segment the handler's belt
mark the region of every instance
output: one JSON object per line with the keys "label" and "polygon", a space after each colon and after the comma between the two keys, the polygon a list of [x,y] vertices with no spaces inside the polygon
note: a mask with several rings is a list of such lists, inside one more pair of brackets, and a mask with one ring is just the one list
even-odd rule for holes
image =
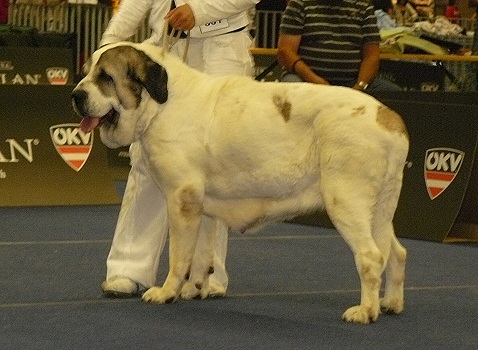
{"label": "handler's belt", "polygon": [[243,26],[243,27],[238,28],[229,32],[221,34],[221,35],[226,34],[238,32],[242,31],[247,28],[245,27],[247,26]]}
{"label": "handler's belt", "polygon": [[[245,28],[246,30],[246,26],[245,26],[238,28],[225,33],[219,34],[217,35],[222,35],[227,34],[239,32],[244,30]],[[181,39],[185,39],[187,38],[187,34],[185,31],[181,31],[181,33],[179,37]],[[171,32],[174,30],[168,23],[168,29],[167,31],[168,35],[172,33]]]}

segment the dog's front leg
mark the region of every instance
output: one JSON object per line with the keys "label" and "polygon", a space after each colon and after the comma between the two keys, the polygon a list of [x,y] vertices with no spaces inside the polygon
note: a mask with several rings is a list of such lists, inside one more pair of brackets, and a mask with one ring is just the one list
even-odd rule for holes
{"label": "dog's front leg", "polygon": [[187,300],[198,297],[204,300],[209,294],[209,275],[214,273],[214,261],[217,224],[217,220],[203,215],[202,217],[201,226],[192,265],[190,279],[183,287],[181,293],[181,297]]}
{"label": "dog's front leg", "polygon": [[185,186],[176,191],[168,200],[169,236],[169,246],[170,260],[169,272],[165,281],[162,287],[152,287],[143,294],[143,301],[162,304],[171,302],[177,299],[180,294],[181,288],[185,282],[189,279],[190,275],[192,261],[197,242],[201,220],[203,194],[197,187],[191,186]]}

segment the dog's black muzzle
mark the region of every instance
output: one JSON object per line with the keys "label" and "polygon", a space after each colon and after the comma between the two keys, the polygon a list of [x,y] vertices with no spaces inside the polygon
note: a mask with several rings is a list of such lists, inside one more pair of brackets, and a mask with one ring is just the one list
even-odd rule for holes
{"label": "dog's black muzzle", "polygon": [[84,116],[88,114],[86,112],[84,109],[84,105],[85,107],[88,97],[88,96],[87,92],[81,89],[74,89],[71,95],[74,108],[80,116]]}

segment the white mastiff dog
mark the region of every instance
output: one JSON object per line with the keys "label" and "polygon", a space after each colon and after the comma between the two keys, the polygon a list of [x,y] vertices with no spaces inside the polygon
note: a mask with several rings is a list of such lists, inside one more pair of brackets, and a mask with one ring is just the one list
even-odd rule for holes
{"label": "white mastiff dog", "polygon": [[[409,143],[406,128],[400,116],[370,96],[349,88],[301,83],[260,83],[246,77],[213,77],[190,68],[180,60],[157,47],[145,44],[119,43],[103,47],[94,53],[86,73],[72,93],[74,108],[83,118],[80,128],[88,132],[99,126],[102,141],[109,147],[119,147],[140,141],[156,182],[167,200],[170,230],[170,271],[163,286],[150,288],[143,296],[143,300],[158,303],[170,302],[178,298],[183,285],[188,278],[200,288],[206,284],[213,265],[213,230],[198,233],[202,216],[223,220],[229,227],[242,231],[266,222],[288,219],[300,214],[325,208],[335,226],[352,250],[361,283],[361,303],[344,311],[343,320],[364,324],[376,320],[381,309],[397,314],[402,312],[406,251],[396,238],[392,222],[398,201]],[[385,295],[380,300],[381,276],[386,271]],[[197,245],[201,251],[200,259],[192,259]]]}

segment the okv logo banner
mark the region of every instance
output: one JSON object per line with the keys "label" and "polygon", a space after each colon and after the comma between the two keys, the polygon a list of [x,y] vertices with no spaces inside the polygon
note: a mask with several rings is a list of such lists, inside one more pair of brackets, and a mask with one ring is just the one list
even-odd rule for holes
{"label": "okv logo banner", "polygon": [[430,199],[433,200],[443,193],[456,177],[462,165],[465,154],[463,151],[451,148],[433,148],[426,151],[424,166],[424,176],[427,189]]}
{"label": "okv logo banner", "polygon": [[50,67],[46,69],[46,75],[50,84],[53,85],[63,85],[67,84],[69,75],[69,69],[64,67]]}
{"label": "okv logo banner", "polygon": [[67,124],[59,124],[50,127],[50,133],[53,144],[58,153],[66,163],[68,165],[77,172],[79,172],[85,164],[91,152],[93,143],[94,133],[85,133],[79,129],[79,124],[73,123]]}

